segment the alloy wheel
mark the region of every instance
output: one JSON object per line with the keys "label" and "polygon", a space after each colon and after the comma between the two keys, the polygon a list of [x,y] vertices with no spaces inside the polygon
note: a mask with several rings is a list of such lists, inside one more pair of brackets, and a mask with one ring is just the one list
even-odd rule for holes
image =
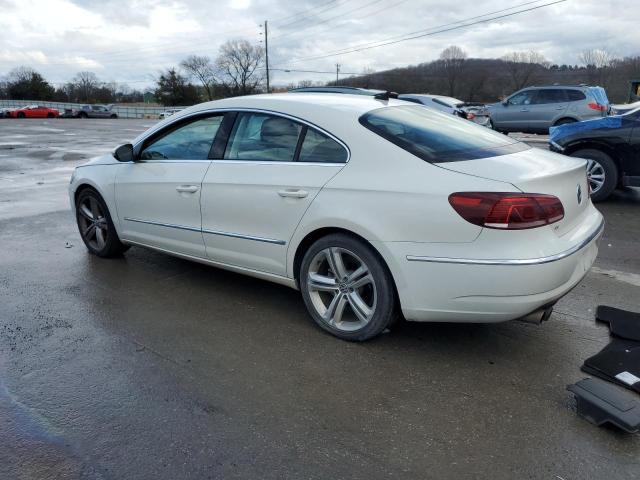
{"label": "alloy wheel", "polygon": [[97,251],[103,250],[107,242],[108,230],[108,223],[103,211],[98,201],[92,196],[88,196],[83,199],[78,206],[78,220],[80,228],[80,232],[85,242]]}
{"label": "alloy wheel", "polygon": [[338,330],[348,332],[359,330],[370,322],[376,310],[377,298],[376,282],[368,266],[354,253],[344,248],[338,247],[329,247],[318,252],[312,259],[308,269],[307,282],[308,293],[312,304],[318,314],[326,324]]}
{"label": "alloy wheel", "polygon": [[596,161],[591,159],[587,159],[587,176],[590,187],[591,193],[593,195],[601,189],[605,182],[605,171],[601,164]]}

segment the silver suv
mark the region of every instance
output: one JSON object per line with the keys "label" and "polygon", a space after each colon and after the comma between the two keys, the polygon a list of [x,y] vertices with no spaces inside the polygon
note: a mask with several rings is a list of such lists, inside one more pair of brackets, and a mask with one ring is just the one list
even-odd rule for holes
{"label": "silver suv", "polygon": [[496,131],[507,132],[548,133],[549,127],[605,116],[609,108],[609,103],[605,90],[601,87],[582,86],[562,86],[528,87],[518,91],[499,103],[493,104],[488,106],[492,126]]}

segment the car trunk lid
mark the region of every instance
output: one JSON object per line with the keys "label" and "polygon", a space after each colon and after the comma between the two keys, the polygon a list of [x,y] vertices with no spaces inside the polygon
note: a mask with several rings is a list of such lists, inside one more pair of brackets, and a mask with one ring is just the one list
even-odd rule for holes
{"label": "car trunk lid", "polygon": [[564,218],[551,226],[557,235],[561,236],[574,227],[589,204],[589,188],[587,184],[585,161],[536,148],[532,148],[527,150],[511,154],[468,161],[437,163],[439,167],[465,174],[509,183],[525,193],[537,193],[553,195],[559,198],[564,208]]}

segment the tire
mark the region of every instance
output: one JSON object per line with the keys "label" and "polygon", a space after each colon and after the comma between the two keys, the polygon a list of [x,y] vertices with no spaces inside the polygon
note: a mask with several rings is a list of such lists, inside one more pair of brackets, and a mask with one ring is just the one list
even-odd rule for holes
{"label": "tire", "polygon": [[76,219],[80,235],[89,252],[103,258],[109,258],[119,256],[130,247],[121,243],[114,226],[109,212],[105,203],[99,194],[91,188],[87,188],[80,193],[76,201]]}
{"label": "tire", "polygon": [[[349,341],[364,341],[376,336],[392,325],[396,317],[396,299],[393,279],[384,262],[371,246],[356,238],[342,233],[325,236],[314,242],[306,252],[302,261],[299,274],[300,289],[308,312],[319,327],[337,337]],[[343,281],[337,282],[333,270],[341,270]]]}
{"label": "tire", "polygon": [[18,112],[16,116],[18,118],[26,118],[26,116],[24,112]]}
{"label": "tire", "polygon": [[558,126],[577,122],[577,120],[570,118],[562,118],[555,123],[554,126]]}
{"label": "tire", "polygon": [[88,117],[87,113],[83,112],[82,111],[79,115],[78,114],[79,118],[83,119],[87,119]]}
{"label": "tire", "polygon": [[497,132],[508,136],[508,132],[500,130],[497,129],[494,125],[493,121],[490,118],[489,123],[489,127],[493,130]]}
{"label": "tire", "polygon": [[618,184],[618,170],[616,165],[612,158],[606,153],[600,150],[592,149],[582,149],[571,153],[570,156],[575,157],[584,158],[588,160],[587,171],[591,193],[591,201],[598,202],[605,200],[615,189]]}
{"label": "tire", "polygon": [[116,119],[118,118],[117,114],[111,114],[110,117],[112,119]]}
{"label": "tire", "polygon": [[55,116],[54,114],[50,112],[50,113],[47,114],[47,118],[54,118]]}

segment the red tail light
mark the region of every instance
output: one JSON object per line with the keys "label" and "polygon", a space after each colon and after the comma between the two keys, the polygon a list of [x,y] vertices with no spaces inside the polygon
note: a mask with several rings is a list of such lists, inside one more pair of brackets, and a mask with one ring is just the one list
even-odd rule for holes
{"label": "red tail light", "polygon": [[458,214],[470,223],[484,227],[499,229],[523,229],[534,228],[554,223],[564,218],[564,209],[561,202],[557,197],[549,195],[490,192],[458,192],[449,195],[449,202]]}
{"label": "red tail light", "polygon": [[607,110],[607,106],[594,102],[590,102],[589,104],[588,102],[588,107],[595,110],[601,111],[605,111]]}
{"label": "red tail light", "polygon": [[473,113],[469,112],[468,111],[466,119],[467,118],[468,120],[472,120],[477,116]]}

